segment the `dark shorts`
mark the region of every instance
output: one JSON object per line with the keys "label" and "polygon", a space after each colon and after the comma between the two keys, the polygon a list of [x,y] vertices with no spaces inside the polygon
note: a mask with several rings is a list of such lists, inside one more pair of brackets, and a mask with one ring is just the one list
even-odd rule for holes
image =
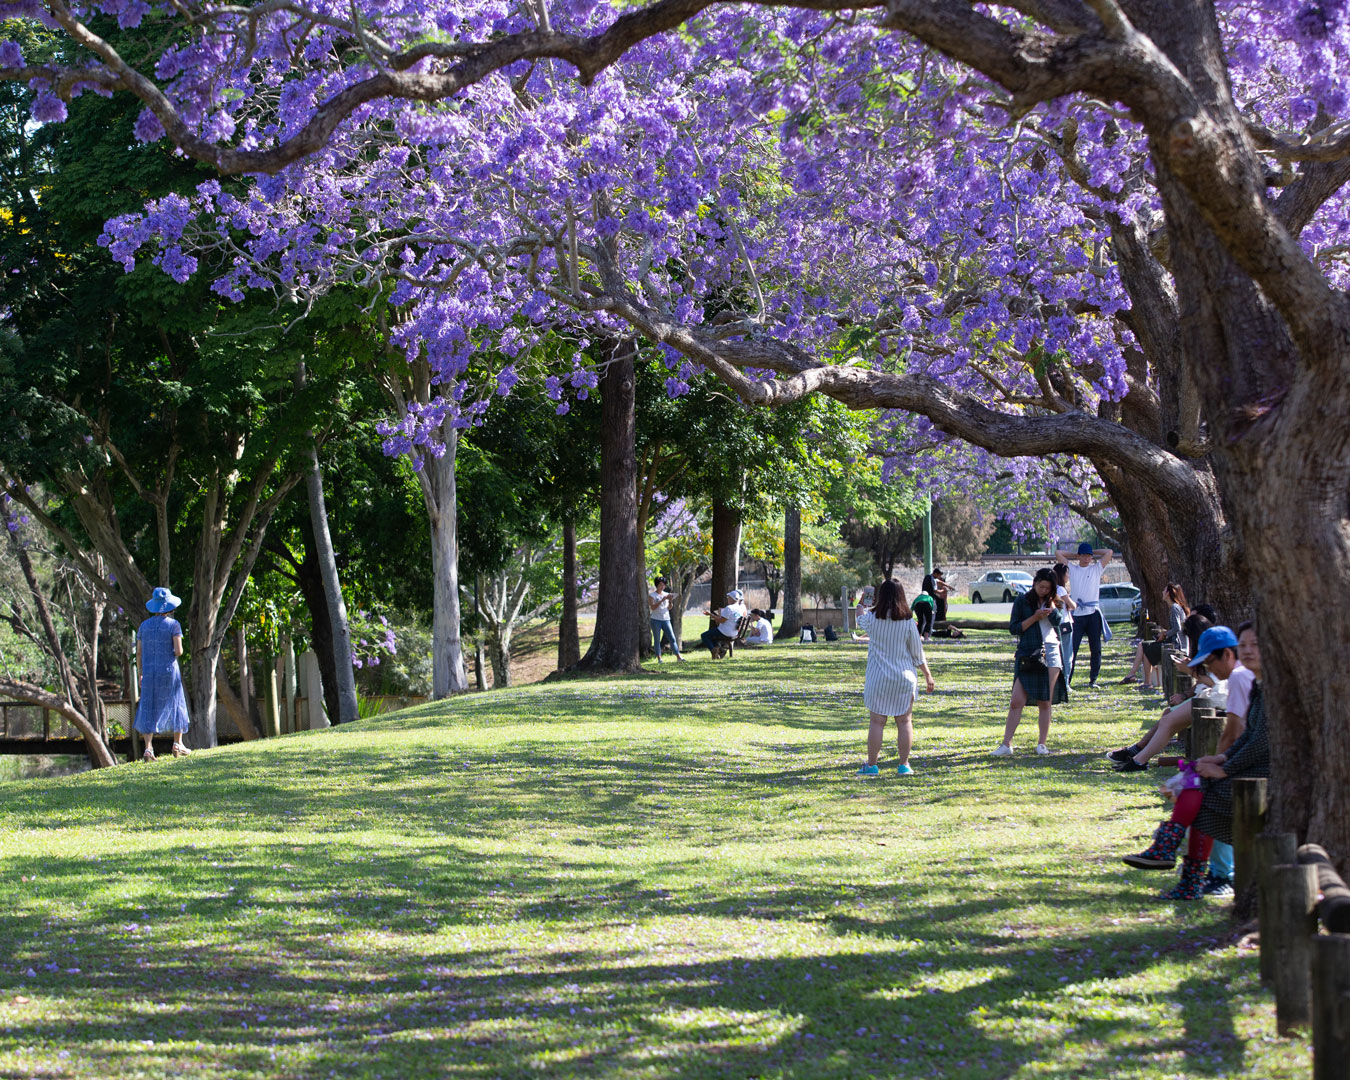
{"label": "dark shorts", "polygon": [[1164,642],[1143,642],[1143,652],[1145,657],[1151,665],[1157,666],[1161,665],[1164,648]]}

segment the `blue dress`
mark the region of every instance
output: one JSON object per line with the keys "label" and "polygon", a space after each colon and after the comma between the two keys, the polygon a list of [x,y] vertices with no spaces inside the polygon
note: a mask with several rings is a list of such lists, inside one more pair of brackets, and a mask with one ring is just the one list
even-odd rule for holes
{"label": "blue dress", "polygon": [[134,727],[141,734],[161,734],[188,731],[190,724],[180,671],[174,651],[173,638],[182,634],[181,626],[173,617],[163,614],[148,617],[138,628],[138,638],[141,647],[142,669],[140,696]]}

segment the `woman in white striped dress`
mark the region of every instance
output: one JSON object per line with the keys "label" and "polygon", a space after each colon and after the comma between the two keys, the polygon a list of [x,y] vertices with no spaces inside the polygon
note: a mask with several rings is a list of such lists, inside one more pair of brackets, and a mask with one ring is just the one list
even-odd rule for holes
{"label": "woman in white striped dress", "polygon": [[870,610],[866,610],[866,593],[857,610],[857,625],[870,636],[864,691],[864,703],[870,714],[867,763],[857,771],[860,776],[875,776],[879,774],[878,762],[889,717],[894,717],[897,725],[897,744],[899,753],[898,776],[912,774],[909,758],[912,742],[912,710],[917,690],[916,669],[923,672],[928,693],[934,692],[934,683],[924,655],[917,628],[902,587],[895,581],[887,580],[876,591],[875,601]]}

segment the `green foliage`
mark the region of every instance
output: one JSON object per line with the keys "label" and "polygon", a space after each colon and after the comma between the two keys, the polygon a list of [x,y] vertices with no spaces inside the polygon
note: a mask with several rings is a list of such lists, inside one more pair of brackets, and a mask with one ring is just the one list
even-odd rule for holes
{"label": "green foliage", "polygon": [[813,557],[804,557],[802,569],[802,595],[816,598],[819,606],[836,606],[843,590],[848,589],[852,593],[865,584],[873,583],[877,577],[871,553],[867,549],[851,547],[840,540],[823,546]]}

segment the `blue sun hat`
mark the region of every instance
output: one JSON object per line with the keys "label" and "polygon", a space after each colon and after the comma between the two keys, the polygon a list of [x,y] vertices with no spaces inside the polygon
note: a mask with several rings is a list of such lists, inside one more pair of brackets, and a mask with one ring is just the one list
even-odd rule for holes
{"label": "blue sun hat", "polygon": [[175,609],[182,603],[181,599],[175,595],[166,587],[156,587],[146,605],[147,610],[152,613],[165,613]]}
{"label": "blue sun hat", "polygon": [[1091,555],[1095,552],[1091,543],[1085,541],[1079,544],[1077,550],[1077,555]]}

